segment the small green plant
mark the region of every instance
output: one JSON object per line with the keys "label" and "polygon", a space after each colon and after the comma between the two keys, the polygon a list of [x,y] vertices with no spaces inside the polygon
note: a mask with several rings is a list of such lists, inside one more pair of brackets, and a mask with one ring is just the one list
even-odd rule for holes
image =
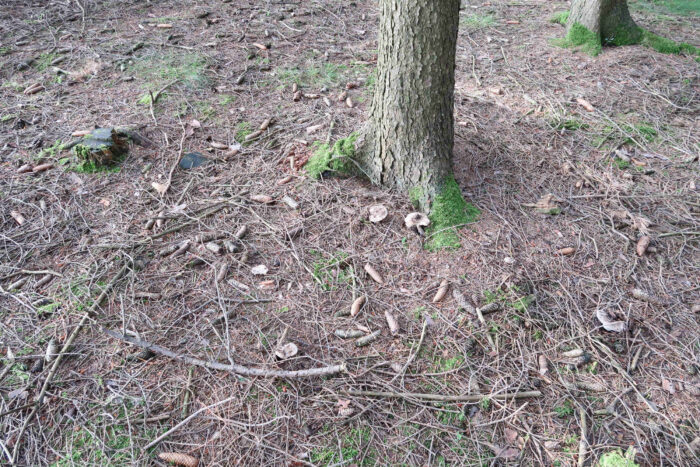
{"label": "small green plant", "polygon": [[8,121],[11,120],[17,116],[17,114],[7,114],[0,117],[0,122],[4,122],[3,123]]}
{"label": "small green plant", "polygon": [[143,79],[150,81],[154,87],[160,87],[167,83],[178,83],[188,88],[203,88],[209,81],[206,70],[208,65],[208,61],[204,56],[194,53],[178,53],[172,52],[164,54],[156,54],[140,57],[130,68],[131,72]]}
{"label": "small green plant", "polygon": [[35,60],[35,65],[38,71],[43,71],[47,69],[51,64],[58,56],[57,54],[53,53],[43,53]]}
{"label": "small green plant", "polygon": [[224,106],[233,104],[236,100],[236,96],[228,94],[221,94],[219,98],[219,105],[220,105]]}
{"label": "small green plant", "polygon": [[60,153],[65,148],[61,140],[56,140],[50,147],[42,149],[35,157],[39,159],[47,157],[54,157]]}
{"label": "small green plant", "polygon": [[311,85],[324,87],[332,87],[337,85],[349,77],[349,67],[344,64],[338,64],[327,62],[319,66],[314,65],[304,69],[296,68],[285,68],[276,70],[277,77],[283,86],[295,83],[301,86],[306,86]]}
{"label": "small green plant", "polygon": [[560,25],[566,26],[570,13],[568,10],[566,11],[558,12],[553,15],[550,19],[550,22],[553,23],[562,24]]}
{"label": "small green plant", "polygon": [[433,366],[433,372],[447,372],[455,370],[461,367],[464,363],[464,357],[458,354],[457,356],[449,358],[438,356],[435,360]]}
{"label": "small green plant", "polygon": [[340,251],[330,255],[325,255],[321,252],[312,249],[309,253],[318,258],[312,265],[313,276],[320,285],[323,290],[328,291],[335,290],[338,285],[352,283],[353,275],[353,269],[347,265],[346,261],[349,255],[347,253]]}
{"label": "small green plant", "polygon": [[636,450],[631,445],[624,454],[620,449],[603,454],[596,465],[596,467],[640,467],[635,461]]}
{"label": "small green plant", "polygon": [[487,411],[489,410],[491,406],[491,402],[490,398],[486,397],[485,397],[480,400],[479,404],[479,408],[483,411]]}
{"label": "small green plant", "polygon": [[613,166],[614,164],[616,168],[620,170],[624,170],[630,167],[631,163],[618,157],[616,157],[612,159]]}
{"label": "small green plant", "polygon": [[41,316],[53,314],[56,310],[60,308],[61,304],[55,302],[54,303],[50,303],[36,308],[36,311],[37,315]]}
{"label": "small green plant", "polygon": [[589,128],[589,125],[574,118],[570,118],[568,119],[559,119],[550,121],[550,125],[557,130],[567,130],[571,131],[584,130]]}
{"label": "small green plant", "polygon": [[246,121],[242,121],[237,124],[235,128],[235,140],[242,144],[245,142],[246,135],[247,136],[253,132],[251,123]]}
{"label": "small green plant", "polygon": [[574,414],[574,409],[572,403],[567,400],[561,405],[554,407],[554,411],[559,418],[565,418],[570,416]]}
{"label": "small green plant", "polygon": [[[312,463],[316,465],[329,466],[329,465],[340,464],[344,465],[351,462],[359,456],[363,448],[368,445],[371,440],[371,431],[368,427],[350,429],[347,435],[342,437],[339,451],[328,447],[318,448],[312,451],[310,457]],[[370,448],[364,452],[363,465],[375,465],[377,455],[376,450]]]}
{"label": "small green plant", "polygon": [[481,29],[495,25],[495,20],[493,15],[489,14],[485,15],[473,14],[468,14],[470,15],[465,15],[460,18],[460,25],[472,29],[476,30]]}

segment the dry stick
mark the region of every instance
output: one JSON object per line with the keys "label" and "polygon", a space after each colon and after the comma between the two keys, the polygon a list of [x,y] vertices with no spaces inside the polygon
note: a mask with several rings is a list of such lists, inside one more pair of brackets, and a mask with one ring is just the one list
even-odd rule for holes
{"label": "dry stick", "polygon": [[585,409],[581,407],[580,409],[581,429],[581,433],[578,454],[578,467],[582,467],[584,466],[587,449],[586,433],[587,431],[587,421],[586,416]]}
{"label": "dry stick", "polygon": [[25,420],[16,439],[16,443],[13,450],[11,463],[15,465],[21,444],[20,441],[28,425],[36,415],[43,402],[44,397],[51,381],[55,375],[62,360],[72,345],[77,336],[90,318],[94,316],[97,309],[103,302],[115,285],[117,281],[123,277],[129,269],[131,264],[128,260],[107,285],[98,297],[84,314],[77,326],[72,332],[64,344],[50,369],[32,410]]}
{"label": "dry stick", "polygon": [[478,402],[486,398],[494,400],[521,399],[520,398],[540,397],[543,394],[539,391],[529,391],[512,393],[492,394],[454,395],[446,395],[423,393],[392,392],[351,390],[342,392],[342,394],[353,396],[380,397],[387,398],[412,399],[411,398],[437,401],[444,402]]}
{"label": "dry stick", "polygon": [[215,403],[211,405],[201,408],[183,420],[172,428],[161,435],[144,447],[142,451],[146,451],[157,444],[161,441],[180,428],[186,424],[191,420],[204,411],[209,410],[217,406],[233,400],[238,398],[241,396],[236,395]]}
{"label": "dry stick", "polygon": [[157,354],[162,355],[187,364],[200,366],[211,369],[226,371],[240,375],[245,376],[276,377],[289,379],[330,375],[345,372],[348,366],[344,363],[337,365],[293,371],[287,370],[277,370],[258,368],[251,368],[236,364],[224,364],[217,362],[203,360],[178,354],[161,346],[144,341],[135,337],[124,335],[118,332],[101,327],[102,331],[106,334],[116,339],[151,351]]}
{"label": "dry stick", "polygon": [[391,383],[397,378],[405,373],[408,368],[413,361],[420,352],[425,337],[428,321],[424,320],[423,326],[417,347],[415,352],[410,355],[405,364],[399,373],[392,378]]}

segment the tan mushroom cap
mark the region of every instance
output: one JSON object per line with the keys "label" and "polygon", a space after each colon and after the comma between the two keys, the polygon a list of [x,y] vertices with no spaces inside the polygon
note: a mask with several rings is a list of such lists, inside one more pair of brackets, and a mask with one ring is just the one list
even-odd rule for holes
{"label": "tan mushroom cap", "polygon": [[369,208],[369,220],[373,223],[378,223],[385,219],[388,215],[388,211],[386,207],[382,205],[374,205]]}
{"label": "tan mushroom cap", "polygon": [[423,227],[427,227],[430,223],[429,217],[420,212],[412,212],[406,216],[404,221],[407,228],[412,228],[418,226]]}

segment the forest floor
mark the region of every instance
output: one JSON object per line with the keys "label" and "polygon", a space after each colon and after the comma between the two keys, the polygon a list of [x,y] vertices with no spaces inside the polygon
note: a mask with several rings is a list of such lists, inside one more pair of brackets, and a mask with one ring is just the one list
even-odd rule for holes
{"label": "forest floor", "polygon": [[[406,195],[388,192],[357,178],[308,178],[301,167],[318,143],[331,143],[362,127],[371,100],[378,14],[375,1],[107,1],[3,1],[0,23],[0,465],[14,453],[17,465],[165,465],[159,453],[184,453],[207,465],[594,465],[606,452],[629,452],[640,465],[699,465],[700,427],[700,199],[698,189],[700,63],[690,56],[662,54],[640,46],[606,49],[596,58],[551,44],[566,31],[549,18],[568,7],[565,1],[492,1],[462,8],[457,56],[455,173],[465,198],[481,212],[476,221],[459,230],[460,249],[433,252],[424,248],[425,238],[404,228],[403,219],[412,209]],[[127,157],[105,172],[88,170],[64,147],[77,133],[99,127],[129,128],[154,144],[131,147]],[[637,23],[665,37],[699,46],[699,11],[694,1],[629,1]],[[298,378],[239,375],[224,368],[231,363],[268,372],[346,365],[339,373]],[[175,166],[182,155],[194,150],[205,155],[210,163],[187,170]],[[380,334],[365,347],[335,335],[337,330]],[[153,356],[125,340],[155,343],[174,354]],[[368,221],[368,208],[378,203],[388,208],[389,216],[378,224]],[[280,346],[294,342],[299,353],[283,360],[275,355]],[[72,335],[76,336],[51,375],[56,350]],[[367,302],[355,317],[342,316],[361,295]],[[616,320],[617,331],[604,330],[598,315]],[[222,363],[218,370],[173,355]],[[45,396],[34,417],[31,409],[49,377]],[[432,302],[442,281],[450,288],[442,301]],[[367,263],[384,278],[380,285],[365,273]],[[257,138],[246,138],[269,118],[274,120]],[[399,323],[394,337],[387,326],[386,311]],[[470,394],[471,400],[438,400]],[[338,98],[346,90],[353,106]],[[303,94],[294,101],[293,85]]]}

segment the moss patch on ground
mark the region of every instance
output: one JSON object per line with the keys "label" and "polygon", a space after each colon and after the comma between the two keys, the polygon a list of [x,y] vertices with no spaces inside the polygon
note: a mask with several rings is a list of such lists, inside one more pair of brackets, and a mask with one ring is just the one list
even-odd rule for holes
{"label": "moss patch on ground", "polygon": [[355,143],[359,135],[354,133],[345,138],[340,139],[331,147],[327,144],[318,145],[314,153],[309,159],[304,168],[309,176],[316,179],[320,178],[324,172],[349,173],[352,171],[353,164],[351,160],[355,155]]}
{"label": "moss patch on ground", "polygon": [[451,176],[444,184],[432,205],[430,215],[431,224],[426,232],[428,236],[425,246],[426,250],[435,251],[446,249],[455,249],[461,247],[457,227],[476,221],[481,211],[473,205],[466,202],[456,181]]}

